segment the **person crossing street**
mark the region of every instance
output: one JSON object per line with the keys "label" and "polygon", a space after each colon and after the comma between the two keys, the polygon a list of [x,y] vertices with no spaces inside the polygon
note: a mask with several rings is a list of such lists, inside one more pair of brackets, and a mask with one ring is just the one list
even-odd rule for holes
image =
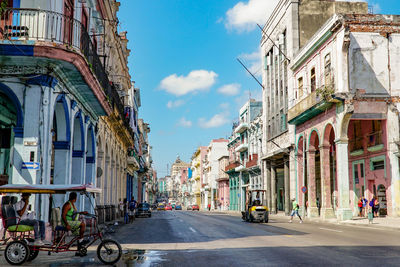
{"label": "person crossing street", "polygon": [[300,215],[299,214],[298,209],[299,211],[299,206],[296,200],[293,197],[292,202],[293,208],[290,216],[291,216],[289,223],[292,223],[293,218],[296,214],[299,217],[300,221],[301,224],[303,221]]}

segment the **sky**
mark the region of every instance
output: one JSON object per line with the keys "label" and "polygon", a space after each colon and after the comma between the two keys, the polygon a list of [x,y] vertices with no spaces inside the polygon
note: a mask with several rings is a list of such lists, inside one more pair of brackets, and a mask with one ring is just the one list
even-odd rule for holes
{"label": "sky", "polygon": [[[167,163],[170,167],[178,155],[184,161],[189,162],[192,155],[198,146],[207,146],[212,139],[228,138],[232,131],[232,123],[239,118],[239,109],[250,97],[261,100],[262,89],[238,62],[237,57],[258,77],[261,73],[262,64],[259,44],[261,33],[256,24],[264,25],[279,0],[120,0],[121,4],[118,14],[119,20],[119,31],[127,31],[128,47],[131,51],[128,63],[132,79],[141,91],[141,107],[139,111],[139,117],[144,119],[150,126],[149,142],[152,147],[153,167],[158,171],[158,178],[167,175]],[[400,14],[400,0],[370,0],[369,5],[373,7],[375,13]]]}

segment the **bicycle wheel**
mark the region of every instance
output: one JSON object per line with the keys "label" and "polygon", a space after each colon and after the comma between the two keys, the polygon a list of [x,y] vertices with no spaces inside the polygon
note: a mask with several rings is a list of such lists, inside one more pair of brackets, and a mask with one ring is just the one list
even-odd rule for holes
{"label": "bicycle wheel", "polygon": [[34,250],[30,249],[29,257],[28,257],[27,261],[32,261],[38,256],[39,252],[39,250]]}
{"label": "bicycle wheel", "polygon": [[14,265],[20,265],[27,261],[28,258],[30,253],[29,247],[27,245],[24,241],[18,241],[13,241],[8,244],[5,250],[4,254],[6,259],[9,264]]}
{"label": "bicycle wheel", "polygon": [[109,239],[104,239],[99,245],[97,249],[97,255],[99,259],[102,263],[110,265],[114,264],[118,262],[122,255],[122,249],[119,243],[113,240]]}

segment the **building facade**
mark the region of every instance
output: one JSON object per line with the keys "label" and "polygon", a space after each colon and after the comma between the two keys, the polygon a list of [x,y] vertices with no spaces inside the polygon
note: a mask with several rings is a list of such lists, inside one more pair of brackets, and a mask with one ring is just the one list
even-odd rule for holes
{"label": "building facade", "polygon": [[265,183],[267,203],[272,213],[283,209],[287,215],[290,210],[290,194],[295,198],[295,191],[289,188],[295,188],[294,170],[295,162],[294,139],[294,127],[288,125],[287,120],[288,107],[294,103],[293,85],[287,82],[292,75],[292,71],[289,66],[295,55],[323,24],[334,14],[338,12],[366,14],[368,10],[367,3],[311,0],[281,0],[263,28],[261,43],[264,66],[263,71],[263,116],[262,121],[264,122],[262,166]]}
{"label": "building facade", "polygon": [[[400,65],[400,55],[397,49],[400,45],[399,28],[396,23],[400,21],[399,16],[365,15],[335,15],[314,35],[294,59],[291,67],[294,72],[292,83],[304,88],[304,95],[298,94],[289,112],[289,120],[296,128],[296,140],[297,184],[296,191],[302,203],[308,202],[308,214],[312,217],[321,216],[325,218],[336,217],[342,220],[348,219],[358,215],[357,201],[363,196],[370,200],[376,195],[380,203],[380,215],[399,216],[398,205],[395,199],[399,196],[400,189],[398,185],[399,171],[398,147],[396,143],[399,138],[399,119],[398,114],[399,80],[392,76],[392,70]],[[308,186],[307,194],[298,193],[302,186]],[[319,211],[317,204],[320,200],[321,206]]]}

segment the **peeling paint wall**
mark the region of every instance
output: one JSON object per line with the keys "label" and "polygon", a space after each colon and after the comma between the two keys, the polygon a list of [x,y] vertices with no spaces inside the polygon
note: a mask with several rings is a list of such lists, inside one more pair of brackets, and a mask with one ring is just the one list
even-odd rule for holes
{"label": "peeling paint wall", "polygon": [[303,47],[307,42],[320,28],[330,17],[336,13],[343,13],[368,14],[368,4],[365,2],[345,2],[306,0],[301,0],[299,8],[299,18],[300,40],[300,47]]}

